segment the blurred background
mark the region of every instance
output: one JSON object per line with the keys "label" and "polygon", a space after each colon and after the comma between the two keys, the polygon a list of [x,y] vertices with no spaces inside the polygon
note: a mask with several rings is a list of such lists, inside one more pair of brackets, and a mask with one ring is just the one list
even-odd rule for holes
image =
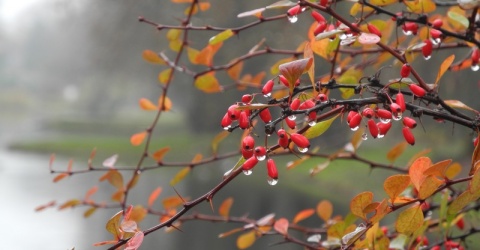
{"label": "blurred background", "polygon": [[[87,219],[83,218],[84,207],[59,211],[50,208],[40,213],[34,212],[35,207],[53,200],[60,203],[73,198],[82,198],[91,185],[99,185],[100,190],[94,199],[108,201],[112,191],[106,183],[98,183],[99,173],[76,175],[54,184],[48,170],[48,161],[52,153],[56,154],[55,169],[65,169],[70,159],[74,159],[74,169],[84,169],[91,149],[97,148],[96,166],[112,154],[119,154],[119,166],[134,165],[140,156],[141,147],[131,147],[129,136],[148,127],[154,114],[138,109],[138,99],[144,97],[155,101],[161,92],[156,78],[163,68],[145,63],[140,54],[146,49],[171,54],[164,40],[166,32],[138,22],[136,17],[143,16],[159,23],[177,25],[186,6],[158,0],[89,0],[79,1],[57,0],[0,0],[0,201],[4,224],[0,230],[3,237],[2,249],[92,249],[92,243],[111,239],[103,225],[117,210],[99,210]],[[292,219],[296,212],[306,208],[314,208],[319,201],[326,199],[334,204],[335,214],[346,215],[350,198],[362,191],[374,189],[376,200],[385,197],[382,187],[383,180],[392,172],[370,169],[364,164],[339,160],[315,177],[309,177],[309,169],[325,161],[316,158],[289,172],[281,167],[279,184],[274,187],[268,185],[264,171],[247,178],[242,176],[220,192],[215,200],[217,207],[227,196],[235,199],[231,215],[258,218],[272,212],[281,217]],[[173,102],[173,110],[162,117],[156,131],[152,151],[169,144],[172,149],[165,159],[188,161],[197,153],[210,154],[210,141],[220,130],[219,121],[230,104],[240,99],[242,93],[234,91],[219,94],[207,95],[193,88],[191,77],[177,73],[169,95]],[[426,132],[421,127],[416,129],[417,144],[406,152],[397,162],[401,167],[418,151],[429,148],[434,149],[430,155],[434,161],[452,158],[468,167],[473,133],[463,128],[423,120]],[[303,40],[311,20],[301,17],[298,23],[291,24],[286,20],[259,25],[226,42],[215,59],[215,64],[222,64],[237,56],[244,54],[264,37],[269,46],[280,49],[293,49]],[[142,249],[185,249],[193,246],[197,249],[234,249],[236,236],[218,240],[218,234],[235,228],[232,224],[214,224],[196,221],[182,225],[183,232],[156,232],[146,238]],[[238,13],[268,5],[274,1],[229,1],[213,0],[209,11],[195,15],[192,24],[234,27],[251,22],[252,18],[236,19]],[[236,162],[232,159],[198,168],[176,187],[182,195],[194,198],[207,192],[221,179],[224,172]],[[461,98],[463,102],[474,108],[479,108],[478,99],[478,74],[467,70],[460,74],[447,73],[442,81],[441,91],[445,99]],[[168,182],[179,169],[171,168],[147,172],[133,193],[131,202],[145,202],[150,192],[158,186],[163,186],[162,198],[174,194]],[[392,146],[401,141],[400,125],[396,124],[387,139],[365,141],[358,154],[386,163],[385,155]],[[322,152],[334,152],[345,145],[353,134],[337,119],[329,132],[314,141]],[[269,67],[282,56],[270,56],[248,60],[242,72],[254,74],[264,70],[270,78]],[[421,68],[426,79],[433,82],[441,60],[417,61],[413,67]],[[200,50],[215,33],[191,32],[191,46]],[[239,136],[238,131],[222,142],[221,153],[236,150]],[[263,249],[270,244],[281,241],[281,237],[265,237],[254,244],[253,249]],[[143,230],[158,223],[158,218],[148,217],[140,226]],[[330,69],[319,65],[323,62],[318,58],[316,69],[319,75]],[[218,74],[221,84],[232,84],[226,74]],[[304,223],[309,226],[321,226],[321,220],[316,218]],[[278,165],[283,166],[295,157],[278,158]],[[200,212],[211,213],[208,204],[193,209]],[[274,249],[301,249],[291,245],[281,245]],[[381,77],[389,79],[395,70],[386,71]],[[458,50],[459,57],[464,56],[467,50]],[[438,53],[433,56],[441,59],[446,53]],[[282,13],[273,9],[265,15]],[[203,68],[193,67],[196,72]]]}

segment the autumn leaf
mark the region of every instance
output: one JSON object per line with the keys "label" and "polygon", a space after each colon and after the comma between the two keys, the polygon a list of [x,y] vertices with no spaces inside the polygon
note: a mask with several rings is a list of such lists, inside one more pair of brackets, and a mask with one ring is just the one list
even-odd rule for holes
{"label": "autumn leaf", "polygon": [[158,162],[161,162],[164,156],[170,151],[170,147],[167,146],[167,147],[162,148],[158,150],[153,153],[152,158]]}
{"label": "autumn leaf", "polygon": [[160,187],[158,187],[154,190],[153,190],[149,197],[148,202],[148,207],[151,207],[161,193],[162,192],[162,188]]}
{"label": "autumn leaf", "polygon": [[288,230],[289,224],[288,220],[284,218],[279,218],[281,219],[276,220],[274,224],[274,230],[283,235],[287,235],[288,234]]}
{"label": "autumn leaf", "polygon": [[424,180],[422,182],[418,190],[418,198],[423,199],[425,199],[429,197],[438,190],[436,189],[445,183],[443,182],[445,181],[440,180],[431,174],[430,176],[426,176]]}
{"label": "autumn leaf", "polygon": [[213,93],[220,92],[224,89],[222,87],[213,73],[209,73],[211,74],[205,74],[196,78],[194,82],[194,86],[198,89],[206,93]]}
{"label": "autumn leaf", "polygon": [[244,63],[242,62],[244,61],[239,61],[241,62],[236,63],[231,67],[228,70],[227,68],[227,73],[231,79],[232,78],[234,80],[238,80],[243,68]]}
{"label": "autumn leaf", "polygon": [[97,209],[97,207],[91,207],[85,211],[83,215],[86,219],[87,218],[91,216]]}
{"label": "autumn leaf", "polygon": [[172,186],[174,186],[182,180],[190,173],[191,169],[191,167],[189,166],[187,167],[186,167],[181,170],[171,179],[170,184]]}
{"label": "autumn leaf", "polygon": [[245,249],[250,247],[251,246],[252,246],[256,239],[256,235],[254,230],[250,230],[250,231],[241,235],[237,238],[237,242],[236,244],[238,249]]}
{"label": "autumn leaf", "polygon": [[61,173],[57,175],[56,175],[53,180],[54,183],[58,182],[68,176],[70,175],[67,173]]}
{"label": "autumn leaf", "polygon": [[58,209],[61,210],[71,207],[74,207],[82,203],[81,202],[81,201],[77,199],[72,199],[70,200],[69,200],[65,202],[61,205],[60,205]]}
{"label": "autumn leaf", "polygon": [[91,199],[89,198],[98,191],[98,186],[94,186],[90,188],[86,193],[84,199],[85,200],[87,201]]}
{"label": "autumn leaf", "polygon": [[145,98],[141,98],[139,101],[139,106],[140,106],[142,110],[152,111],[154,110],[158,110],[158,107],[149,100]]}
{"label": "autumn leaf", "polygon": [[161,58],[160,58],[158,54],[153,51],[149,50],[145,50],[142,52],[142,56],[144,60],[150,63],[156,64],[160,64],[164,65],[167,63]]}
{"label": "autumn leaf", "polygon": [[323,220],[327,223],[330,219],[332,215],[333,211],[333,206],[330,201],[326,200],[323,200],[317,204],[316,211],[317,215]]}
{"label": "autumn leaf", "polygon": [[478,191],[474,193],[472,193],[468,190],[466,190],[453,200],[448,207],[447,211],[447,215],[452,216],[457,214],[465,207],[471,202],[477,200],[480,196],[480,190],[476,190]]}
{"label": "autumn leaf", "polygon": [[424,220],[423,212],[420,206],[416,205],[409,208],[401,212],[398,217],[396,221],[395,227],[397,231],[398,232],[403,234],[410,235],[412,234],[423,224]]}
{"label": "autumn leaf", "polygon": [[227,218],[229,215],[230,210],[234,200],[232,199],[234,198],[230,197],[226,199],[225,199],[220,206],[218,211],[219,215],[225,218]]}
{"label": "autumn leaf", "polygon": [[444,100],[445,104],[446,104],[451,107],[456,108],[472,111],[478,114],[479,112],[476,110],[470,107],[462,102],[458,100]]}
{"label": "autumn leaf", "polygon": [[237,17],[240,18],[251,16],[254,16],[258,18],[262,16],[262,12],[265,11],[266,8],[262,7],[264,8],[260,8],[244,12],[238,14]]}
{"label": "autumn leaf", "polygon": [[131,136],[130,141],[133,146],[137,146],[141,145],[145,138],[148,132],[144,131],[143,132],[137,133]]}
{"label": "autumn leaf", "polygon": [[214,36],[209,39],[209,43],[210,45],[214,45],[218,43],[222,42],[228,39],[234,35],[235,35],[235,32],[230,29],[227,29]]}
{"label": "autumn leaf", "polygon": [[452,162],[451,158],[434,164],[424,172],[424,175],[434,175],[442,178],[446,177],[445,175],[446,171]]}
{"label": "autumn leaf", "polygon": [[158,76],[158,81],[162,84],[166,84],[171,80],[171,76],[173,71],[173,69],[169,68],[170,69],[166,69],[160,72]]}
{"label": "autumn leaf", "polygon": [[392,163],[403,153],[408,143],[406,142],[402,142],[397,144],[387,153],[387,159]]}
{"label": "autumn leaf", "polygon": [[309,139],[311,139],[317,137],[321,135],[326,131],[328,130],[332,123],[339,115],[337,115],[325,121],[322,121],[309,128],[308,129],[303,135]]}
{"label": "autumn leaf", "polygon": [[373,194],[374,193],[366,191],[368,192],[363,192],[359,194],[352,199],[350,203],[350,209],[352,213],[353,214],[361,218],[366,221],[367,220],[366,215],[364,211],[365,207],[367,207],[373,200]]}
{"label": "autumn leaf", "polygon": [[312,216],[315,212],[315,210],[313,209],[304,209],[296,214],[292,222],[293,223],[295,224]]}
{"label": "autumn leaf", "polygon": [[304,51],[304,58],[312,58],[312,64],[309,68],[307,72],[309,76],[309,78],[312,84],[312,87],[315,88],[315,66],[313,50],[312,50],[310,42],[308,42],[305,44]]}
{"label": "autumn leaf", "polygon": [[425,179],[426,177],[424,173],[432,164],[430,158],[426,157],[421,157],[416,160],[412,164],[409,169],[409,175],[414,186],[417,190],[419,190],[422,183]]}
{"label": "autumn leaf", "polygon": [[293,93],[293,88],[294,90],[295,83],[300,77],[303,74],[309,70],[313,63],[313,58],[303,58],[305,59],[301,59],[286,63],[279,65],[279,70],[282,75],[288,80],[289,84],[290,94]]}
{"label": "autumn leaf", "polygon": [[185,201],[181,198],[177,196],[170,196],[172,197],[168,197],[162,200],[162,203],[164,207],[166,210],[174,208],[179,206],[183,204],[184,202]]}
{"label": "autumn leaf", "polygon": [[434,85],[437,86],[440,79],[448,69],[449,69],[453,62],[455,58],[455,55],[453,54],[451,55],[443,61],[441,65],[435,81]]}
{"label": "autumn leaf", "polygon": [[395,198],[399,196],[408,186],[410,183],[410,177],[407,175],[394,175],[387,178],[384,183],[384,189],[390,198],[392,203],[394,202]]}
{"label": "autumn leaf", "polygon": [[141,231],[137,231],[134,236],[129,239],[125,247],[125,250],[137,250],[141,245],[143,241],[144,237],[144,233]]}
{"label": "autumn leaf", "polygon": [[223,43],[221,42],[217,42],[217,43],[208,45],[198,53],[193,63],[207,66],[211,66],[213,62],[213,58],[217,51],[222,47]]}
{"label": "autumn leaf", "polygon": [[158,107],[161,107],[161,110],[166,111],[170,111],[172,107],[172,102],[168,96],[165,96],[161,95],[158,100]]}
{"label": "autumn leaf", "polygon": [[221,141],[227,137],[230,133],[227,131],[223,131],[219,133],[214,137],[214,138],[211,143],[212,150],[214,155],[216,155],[218,150],[218,146]]}

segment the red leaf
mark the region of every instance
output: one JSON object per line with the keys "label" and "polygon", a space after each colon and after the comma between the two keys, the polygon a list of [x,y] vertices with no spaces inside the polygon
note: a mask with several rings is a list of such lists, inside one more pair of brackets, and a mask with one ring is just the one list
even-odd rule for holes
{"label": "red leaf", "polygon": [[284,218],[281,218],[277,220],[274,225],[274,229],[278,232],[283,235],[287,235],[288,234],[288,230],[289,224],[288,220]]}
{"label": "red leaf", "polygon": [[292,93],[295,85],[295,83],[303,73],[307,72],[312,65],[313,63],[313,58],[309,57],[311,58],[306,58],[297,60],[279,65],[279,70],[282,75],[288,80],[289,84],[290,93]]}
{"label": "red leaf", "polygon": [[150,195],[148,201],[148,207],[151,207],[155,201],[161,193],[162,192],[162,188],[160,187],[156,188]]}
{"label": "red leaf", "polygon": [[140,247],[142,243],[144,238],[144,233],[141,231],[137,231],[134,236],[128,240],[125,250],[136,250]]}
{"label": "red leaf", "polygon": [[315,212],[315,210],[313,209],[306,209],[297,213],[294,218],[292,222],[296,224],[297,223],[300,221],[304,220],[308,218],[314,214]]}

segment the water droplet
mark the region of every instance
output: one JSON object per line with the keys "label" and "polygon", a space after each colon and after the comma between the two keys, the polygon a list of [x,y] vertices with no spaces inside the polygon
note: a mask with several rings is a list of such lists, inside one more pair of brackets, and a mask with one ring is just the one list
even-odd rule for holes
{"label": "water droplet", "polygon": [[267,137],[270,137],[271,135],[272,134],[267,134]]}
{"label": "water droplet", "polygon": [[316,125],[317,124],[316,121],[311,121],[307,124],[310,126],[311,126],[311,127]]}
{"label": "water droplet", "polygon": [[324,104],[328,103],[328,100],[324,100],[326,101],[322,101],[319,103]]}
{"label": "water droplet", "polygon": [[232,169],[228,170],[228,171],[224,173],[224,177],[228,177],[226,176],[230,175],[230,173],[234,170]]}
{"label": "water droplet", "polygon": [[243,170],[243,173],[248,176],[249,175],[250,175],[254,172],[251,170]]}
{"label": "water droplet", "polygon": [[357,126],[350,129],[353,131],[357,131],[359,128],[359,126]]}
{"label": "water droplet", "polygon": [[344,33],[343,33],[339,35],[339,39],[342,40],[346,39],[347,38],[349,37]]}
{"label": "water droplet", "polygon": [[413,34],[413,32],[411,31],[407,31],[403,30],[403,34],[407,36],[409,36]]}
{"label": "water droplet", "polygon": [[261,155],[263,156],[258,155],[260,156],[256,156],[257,160],[261,161],[265,160],[266,156],[267,155]]}
{"label": "water droplet", "polygon": [[436,45],[440,44],[441,42],[441,38],[437,38],[435,39],[431,39],[433,44]]}
{"label": "water droplet", "polygon": [[398,121],[402,119],[402,113],[400,112],[398,113],[394,113],[392,117],[394,119],[392,120]]}
{"label": "water droplet", "polygon": [[231,127],[231,125],[229,125],[222,128],[225,130],[229,130]]}
{"label": "water droplet", "polygon": [[377,138],[382,138],[386,135],[380,133],[377,135]]}
{"label": "water droplet", "polygon": [[297,148],[299,152],[304,153],[308,151],[308,148],[301,148],[299,147]]}
{"label": "water droplet", "polygon": [[424,56],[424,59],[427,60],[431,59],[431,55],[427,56]]}
{"label": "water droplet", "polygon": [[390,119],[380,118],[380,122],[384,124],[386,124],[390,122],[392,120]]}
{"label": "water droplet", "polygon": [[278,183],[278,179],[276,179],[268,178],[267,180],[268,184],[273,186],[277,184]]}
{"label": "water droplet", "polygon": [[268,93],[263,96],[267,98],[271,96],[271,93]]}
{"label": "water droplet", "polygon": [[298,19],[297,15],[292,15],[294,16],[289,16],[288,19],[290,23],[295,23],[299,20]]}
{"label": "water droplet", "polygon": [[480,69],[480,65],[478,64],[474,65],[471,66],[472,71],[478,71]]}
{"label": "water droplet", "polygon": [[294,165],[294,162],[293,161],[289,161],[286,165],[287,168],[289,168]]}
{"label": "water droplet", "polygon": [[303,7],[301,10],[301,12],[304,12],[306,9],[306,7]]}
{"label": "water droplet", "polygon": [[364,140],[364,141],[368,139],[368,135],[365,133],[363,133],[362,136],[362,140]]}
{"label": "water droplet", "polygon": [[296,115],[292,115],[288,116],[288,119],[293,121],[296,120]]}

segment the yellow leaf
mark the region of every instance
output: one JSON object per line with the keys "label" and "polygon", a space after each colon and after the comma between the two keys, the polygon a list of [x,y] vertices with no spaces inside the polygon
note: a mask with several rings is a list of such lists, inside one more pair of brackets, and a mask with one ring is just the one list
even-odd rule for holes
{"label": "yellow leaf", "polygon": [[74,207],[82,203],[81,202],[81,201],[77,199],[74,199],[67,201],[61,205],[60,205],[58,209],[61,210],[71,207]]}
{"label": "yellow leaf", "polygon": [[137,146],[141,145],[145,138],[148,132],[144,131],[143,132],[137,133],[131,136],[130,141],[133,146]]}
{"label": "yellow leaf", "polygon": [[158,106],[164,111],[170,111],[172,107],[172,103],[169,97],[165,96],[165,98],[161,95],[158,100]]}
{"label": "yellow leaf", "polygon": [[210,45],[214,45],[218,43],[222,42],[228,39],[234,35],[237,34],[230,29],[227,29],[214,36],[209,39],[209,43]]}
{"label": "yellow leaf", "polygon": [[196,64],[196,58],[200,52],[200,51],[189,46],[187,48],[187,54],[190,62],[194,64]]}
{"label": "yellow leaf", "polygon": [[153,51],[149,50],[145,50],[142,52],[142,56],[145,61],[156,64],[161,64],[165,65],[167,63],[161,58],[160,58],[158,54]]}
{"label": "yellow leaf", "polygon": [[323,220],[326,222],[328,222],[331,218],[331,216],[333,212],[333,206],[330,201],[326,200],[323,200],[317,204],[316,211],[317,215]]}
{"label": "yellow leaf", "polygon": [[200,90],[206,93],[213,93],[220,92],[223,90],[222,86],[221,86],[213,73],[211,74],[205,74],[196,78],[194,82],[194,86]]}
{"label": "yellow leaf", "polygon": [[90,217],[96,210],[98,208],[94,207],[92,207],[88,209],[84,212],[83,216],[86,218]]}
{"label": "yellow leaf", "polygon": [[227,218],[229,215],[230,210],[234,200],[232,199],[234,198],[230,197],[226,199],[225,199],[220,206],[218,211],[220,216]]}
{"label": "yellow leaf", "polygon": [[162,192],[162,188],[161,187],[157,187],[150,195],[148,201],[148,207],[151,207],[161,193]]}
{"label": "yellow leaf", "polygon": [[457,162],[454,163],[448,167],[445,173],[445,175],[448,179],[452,179],[460,173],[462,169],[462,166]]}
{"label": "yellow leaf", "polygon": [[401,142],[394,146],[387,154],[387,159],[392,163],[403,153],[408,143],[406,142]]}
{"label": "yellow leaf", "polygon": [[150,111],[154,110],[158,110],[158,107],[155,105],[149,100],[145,98],[141,98],[139,101],[140,108],[144,110]]}
{"label": "yellow leaf", "polygon": [[174,176],[170,182],[170,185],[173,186],[174,186],[182,180],[190,173],[191,169],[191,167],[187,166],[189,167],[186,167],[181,170]]}
{"label": "yellow leaf", "polygon": [[364,208],[368,206],[373,200],[373,193],[371,192],[362,192],[353,198],[350,203],[350,209],[352,213],[353,214],[367,221],[366,216],[366,215],[364,211]]}
{"label": "yellow leaf", "polygon": [[456,198],[449,206],[447,212],[448,215],[455,215],[466,206],[471,202],[477,200],[480,196],[480,190],[476,190],[478,191],[476,193],[472,193],[468,190],[466,190],[457,197]]}
{"label": "yellow leaf", "polygon": [[112,234],[115,238],[115,239],[119,239],[119,231],[121,222],[120,221],[123,214],[123,211],[119,211],[107,221],[106,226],[106,230]]}
{"label": "yellow leaf", "polygon": [[405,1],[403,2],[408,8],[411,11],[415,13],[429,13],[435,11],[436,7],[436,4],[431,0],[416,0],[414,1]]}
{"label": "yellow leaf", "polygon": [[423,199],[430,197],[433,193],[437,191],[437,188],[441,186],[445,182],[438,179],[434,176],[430,175],[425,178],[421,184],[419,189],[418,190],[418,198]]}
{"label": "yellow leaf", "polygon": [[448,58],[443,61],[441,65],[434,84],[435,86],[439,83],[438,82],[445,72],[449,69],[455,58],[455,55],[453,54],[448,57]]}
{"label": "yellow leaf", "polygon": [[156,160],[158,162],[162,161],[162,160],[166,153],[168,153],[170,149],[171,148],[167,146],[167,147],[162,148],[158,150],[153,153],[152,158]]}
{"label": "yellow leaf", "polygon": [[179,52],[181,47],[185,44],[180,40],[174,40],[169,42],[169,47],[172,51],[177,52]]}
{"label": "yellow leaf", "polygon": [[293,223],[295,224],[312,216],[315,212],[315,210],[313,209],[304,209],[296,214],[292,222]]}
{"label": "yellow leaf", "polygon": [[170,196],[172,197],[168,197],[162,200],[162,203],[165,209],[168,210],[177,207],[181,205],[183,205],[184,201],[180,197],[176,196]]}
{"label": "yellow leaf", "polygon": [[250,247],[251,246],[252,246],[256,239],[256,236],[255,231],[252,230],[239,236],[236,243],[238,249],[245,249]]}
{"label": "yellow leaf", "polygon": [[288,220],[284,218],[279,218],[281,219],[276,220],[274,224],[274,230],[283,235],[288,235],[288,232],[289,224]]}
{"label": "yellow leaf", "polygon": [[241,61],[235,64],[227,70],[227,74],[230,75],[228,76],[234,80],[238,80],[238,79],[243,68],[243,61]]}
{"label": "yellow leaf", "polygon": [[[371,4],[379,6],[384,6],[388,5],[399,2],[395,0],[374,0],[370,2]],[[365,9],[364,11],[366,11]]]}
{"label": "yellow leaf", "polygon": [[329,60],[331,50],[330,52],[328,49],[329,43],[330,43],[329,39],[325,39],[319,40],[312,39],[310,42],[312,51],[319,56],[327,60]]}
{"label": "yellow leaf", "polygon": [[480,189],[480,170],[477,169],[477,170],[474,174],[470,182],[469,181],[468,191],[473,194],[479,191]]}
{"label": "yellow leaf", "polygon": [[148,211],[141,205],[137,205],[133,207],[131,212],[130,215],[129,219],[138,223],[142,221],[145,217],[146,216]]}
{"label": "yellow leaf", "polygon": [[195,155],[191,162],[192,164],[196,164],[200,162],[202,160],[203,156],[203,155],[199,153]]}
{"label": "yellow leaf", "polygon": [[163,84],[167,84],[171,79],[171,77],[173,69],[168,69],[161,71],[158,76],[158,78],[159,82]]}
{"label": "yellow leaf", "polygon": [[398,232],[403,234],[410,235],[414,233],[418,228],[420,228],[423,223],[424,219],[423,212],[420,206],[418,205],[409,208],[401,212],[398,217],[396,221],[395,227],[397,231]]}
{"label": "yellow leaf", "polygon": [[182,30],[178,29],[169,29],[171,30],[167,31],[167,36],[166,34],[167,40],[172,41],[179,40],[181,33],[182,35]]}
{"label": "yellow leaf", "polygon": [[213,153],[215,156],[218,150],[218,144],[230,134],[228,131],[222,131],[216,135],[212,141],[213,142],[211,144]]}
{"label": "yellow leaf", "polygon": [[192,0],[170,0],[174,3],[191,3],[194,1]]}
{"label": "yellow leaf", "polygon": [[392,204],[395,199],[398,196],[407,188],[410,183],[410,177],[407,175],[394,175],[387,178],[384,183],[384,189],[385,191],[389,196],[390,197]]}

